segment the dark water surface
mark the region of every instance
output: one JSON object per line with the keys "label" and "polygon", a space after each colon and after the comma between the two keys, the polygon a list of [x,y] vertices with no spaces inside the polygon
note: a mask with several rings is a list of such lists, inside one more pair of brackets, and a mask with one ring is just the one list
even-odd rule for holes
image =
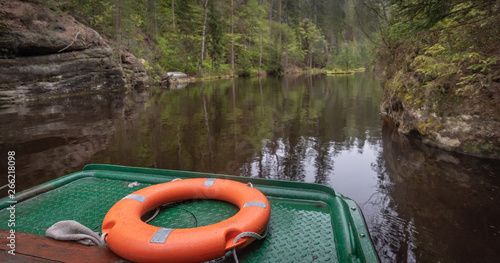
{"label": "dark water surface", "polygon": [[0,106],[1,135],[0,139],[1,171],[6,171],[7,151],[16,150],[17,187],[18,191],[79,170],[87,163],[100,163],[208,172],[326,184],[357,202],[363,210],[376,248],[383,262],[497,262],[500,258],[500,162],[450,153],[426,146],[396,133],[390,122],[384,121],[379,114],[379,103],[383,94],[380,85],[370,74],[357,74],[353,76],[291,76],[282,79],[270,78],[243,78],[191,84],[181,89],[170,90],[154,88],[128,94],[94,95],[10,106]]}

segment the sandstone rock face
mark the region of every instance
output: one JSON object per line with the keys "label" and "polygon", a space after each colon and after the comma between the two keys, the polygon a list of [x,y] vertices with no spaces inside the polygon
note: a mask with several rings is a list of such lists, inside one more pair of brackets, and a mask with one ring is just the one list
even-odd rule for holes
{"label": "sandstone rock face", "polygon": [[399,132],[407,135],[419,137],[423,143],[441,148],[446,150],[468,154],[482,157],[495,158],[500,158],[500,123],[498,107],[491,99],[483,98],[478,102],[465,100],[459,104],[450,109],[444,114],[436,114],[435,111],[425,107],[419,107],[407,100],[396,95],[390,96],[387,92],[381,105],[381,110],[389,115],[393,120]]}
{"label": "sandstone rock face", "polygon": [[0,0],[0,101],[8,101],[27,100],[59,96],[69,94],[87,93],[110,90],[125,89],[125,80],[123,72],[119,64],[114,62],[112,50],[103,38],[94,30],[78,22],[71,16],[57,14],[46,7],[14,0],[10,1]]}
{"label": "sandstone rock face", "polygon": [[124,73],[129,83],[133,86],[138,86],[145,85],[149,79],[144,66],[143,67],[144,60],[136,58],[133,54],[122,48],[121,53],[121,61]]}

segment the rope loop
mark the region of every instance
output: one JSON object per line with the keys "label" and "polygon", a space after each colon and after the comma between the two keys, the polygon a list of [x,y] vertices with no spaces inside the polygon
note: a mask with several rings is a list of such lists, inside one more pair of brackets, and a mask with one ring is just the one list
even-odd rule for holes
{"label": "rope loop", "polygon": [[[246,237],[250,237],[260,240],[266,237],[268,232],[268,228],[267,226],[262,236],[257,233],[253,232],[244,232],[237,235],[233,241],[233,244],[236,244],[240,238]],[[239,263],[239,261],[236,252],[236,248],[233,248],[232,251],[235,262],[235,263]]]}
{"label": "rope loop", "polygon": [[155,213],[148,219],[143,222],[148,223],[152,220],[159,214],[160,210],[160,209],[158,206],[155,210]]}
{"label": "rope loop", "polygon": [[233,242],[233,244],[236,244],[240,238],[246,237],[250,237],[254,238],[258,240],[260,240],[265,237],[267,233],[266,233],[263,235],[262,236],[254,232],[243,232],[236,236]]}

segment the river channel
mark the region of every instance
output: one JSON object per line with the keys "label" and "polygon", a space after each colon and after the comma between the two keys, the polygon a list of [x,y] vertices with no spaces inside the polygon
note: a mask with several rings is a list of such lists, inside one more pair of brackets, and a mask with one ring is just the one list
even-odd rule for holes
{"label": "river channel", "polygon": [[[155,87],[124,93],[77,96],[62,99],[0,106],[0,157],[7,161],[7,151],[16,151],[16,186],[19,191],[81,169],[85,164],[99,163],[207,172],[325,184],[357,202],[363,211],[376,249],[382,262],[497,262],[500,257],[500,161],[477,158],[448,152],[424,145],[415,140],[398,134],[391,123],[381,116],[379,106],[383,92],[379,82],[369,73],[358,73],[350,76],[294,75],[281,78],[241,78],[194,83],[174,89]],[[7,169],[5,160],[0,166],[1,172]]]}

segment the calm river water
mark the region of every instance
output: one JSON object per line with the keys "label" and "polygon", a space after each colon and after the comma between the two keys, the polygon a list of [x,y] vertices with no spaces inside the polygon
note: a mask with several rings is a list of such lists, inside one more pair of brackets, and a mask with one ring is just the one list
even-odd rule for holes
{"label": "calm river water", "polygon": [[[285,78],[242,78],[191,84],[186,87],[168,90],[157,87],[131,93],[83,96],[18,105],[4,105],[0,107],[0,156],[5,161],[7,151],[16,150],[17,190],[21,190],[79,170],[87,163],[101,163],[219,173],[286,180],[312,182],[330,185],[337,191],[355,200],[362,208],[376,248],[383,262],[497,262],[500,257],[500,162],[450,153],[423,145],[394,131],[393,126],[379,115],[379,105],[382,95],[380,84],[369,74],[362,73],[351,76],[289,76]],[[0,171],[6,171],[6,162],[2,162]]]}

